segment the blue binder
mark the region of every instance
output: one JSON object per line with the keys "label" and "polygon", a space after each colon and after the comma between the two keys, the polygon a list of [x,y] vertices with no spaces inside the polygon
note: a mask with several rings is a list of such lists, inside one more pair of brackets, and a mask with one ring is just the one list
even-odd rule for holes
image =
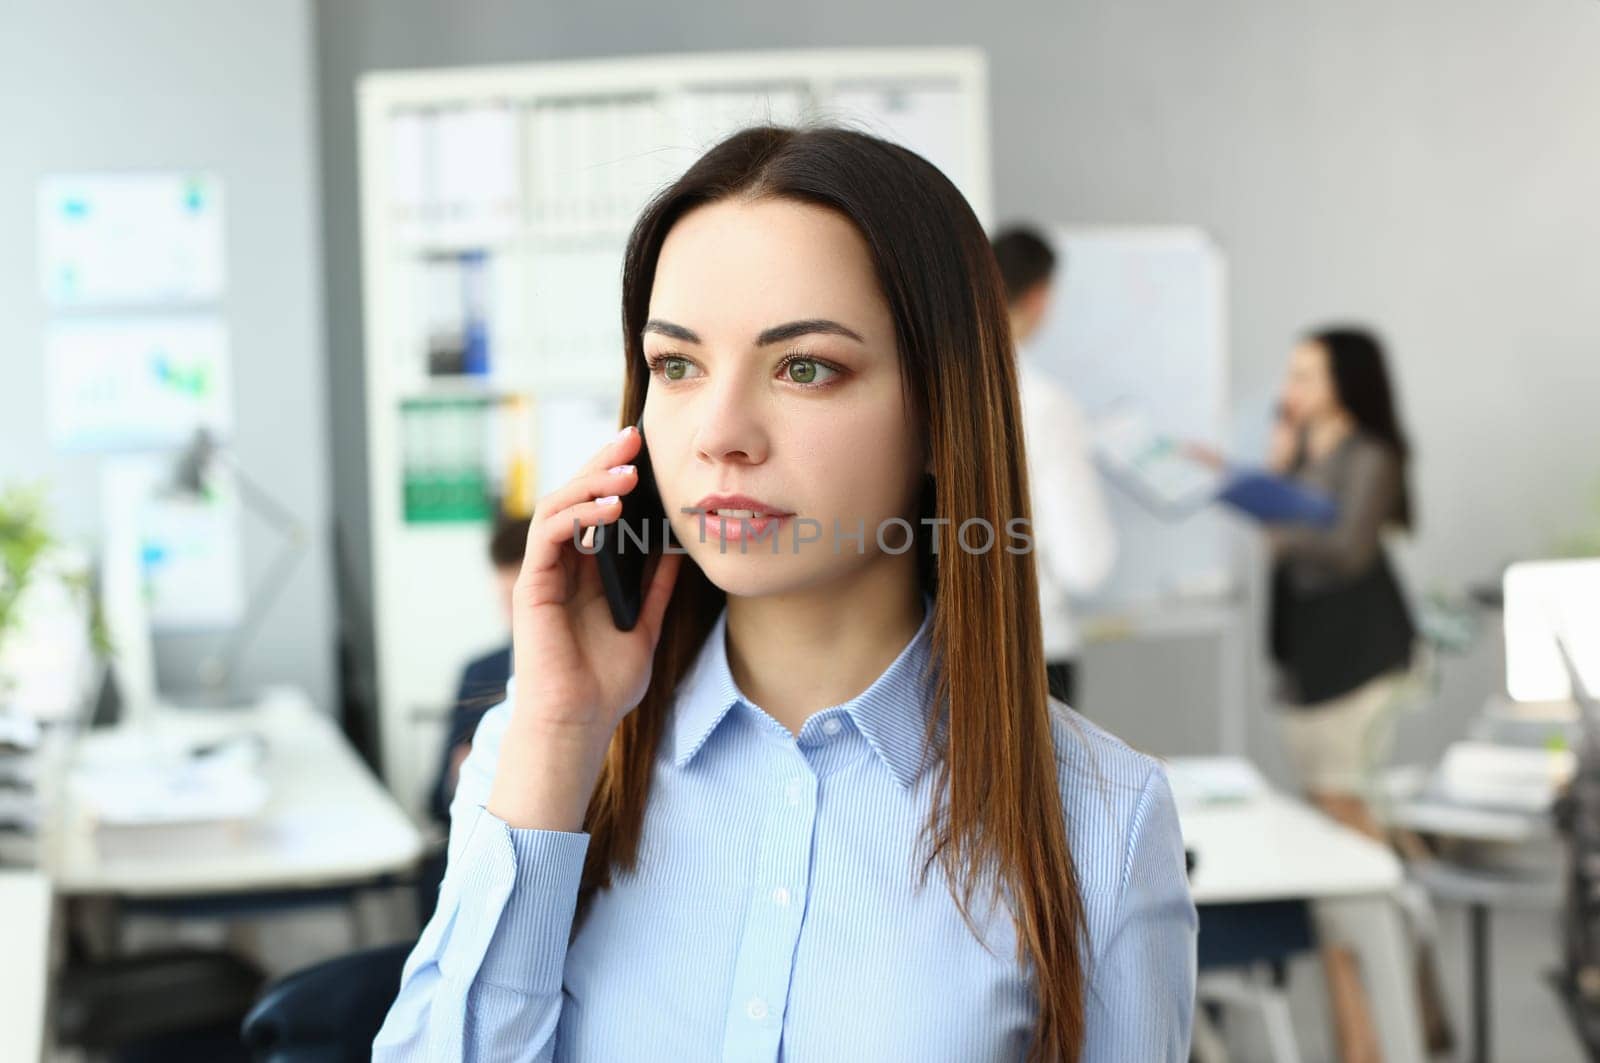
{"label": "blue binder", "polygon": [[1231,473],[1217,499],[1264,523],[1290,523],[1329,527],[1336,523],[1339,509],[1332,499],[1322,493],[1290,479],[1257,470],[1238,470]]}

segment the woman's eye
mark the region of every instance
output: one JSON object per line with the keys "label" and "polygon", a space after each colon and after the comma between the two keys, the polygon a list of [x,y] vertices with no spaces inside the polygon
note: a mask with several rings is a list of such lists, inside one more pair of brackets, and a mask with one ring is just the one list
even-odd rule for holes
{"label": "woman's eye", "polygon": [[685,379],[689,376],[692,366],[687,359],[676,356],[664,356],[656,362],[666,380],[677,381]]}
{"label": "woman's eye", "polygon": [[[827,374],[834,374],[836,371],[812,359],[798,358],[790,361],[784,366],[786,377],[795,383],[803,385],[814,385],[831,378]],[[818,374],[823,374],[820,379]]]}

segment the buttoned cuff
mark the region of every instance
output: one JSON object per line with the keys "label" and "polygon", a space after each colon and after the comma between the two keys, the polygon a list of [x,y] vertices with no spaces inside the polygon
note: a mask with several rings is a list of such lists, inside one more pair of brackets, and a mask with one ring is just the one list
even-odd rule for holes
{"label": "buttoned cuff", "polygon": [[552,994],[560,991],[565,959],[590,834],[582,833],[512,828],[480,805],[476,822],[460,855],[459,920],[465,925],[467,941],[482,942],[477,977],[495,985],[528,994]]}

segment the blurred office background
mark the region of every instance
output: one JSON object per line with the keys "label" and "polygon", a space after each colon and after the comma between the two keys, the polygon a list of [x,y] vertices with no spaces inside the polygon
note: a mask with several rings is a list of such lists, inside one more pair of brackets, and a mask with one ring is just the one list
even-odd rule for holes
{"label": "blurred office background", "polygon": [[[60,395],[94,382],[64,375],[46,351],[65,357],[119,328],[144,343],[210,345],[214,466],[233,470],[232,498],[175,512],[174,540],[213,533],[235,537],[149,601],[151,688],[164,702],[289,689],[380,780],[398,854],[427,848],[426,771],[439,757],[455,674],[410,691],[385,688],[383,659],[466,658],[426,643],[429,622],[382,631],[384,602],[427,603],[430,571],[404,571],[408,559],[450,555],[436,576],[452,610],[480,607],[473,653],[496,640],[483,514],[384,522],[374,492],[398,493],[406,415],[416,404],[461,401],[479,418],[471,431],[521,424],[513,401],[541,378],[530,370],[482,391],[470,366],[411,365],[374,395],[374,316],[429,279],[425,258],[476,269],[473,238],[418,239],[405,264],[374,278],[373,206],[364,200],[360,90],[422,100],[469,68],[516,77],[542,63],[794,50],[954,50],[981,60],[982,137],[969,140],[990,226],[1025,221],[1064,234],[1134,229],[1203,235],[1215,256],[1219,377],[1208,442],[1246,456],[1261,453],[1289,348],[1308,325],[1358,319],[1382,329],[1415,448],[1419,534],[1397,548],[1405,583],[1442,628],[1437,689],[1401,723],[1394,765],[1436,766],[1507,690],[1505,644],[1494,599],[1509,563],[1600,552],[1600,6],[1580,1],[667,4],[272,0],[269,4],[22,2],[0,21],[0,488],[38,484],[55,535],[96,567],[120,515],[106,467],[131,452],[150,459],[128,477],[170,476],[208,450],[158,410],[147,424],[71,418]],[[1267,786],[1295,788],[1269,712],[1260,544],[1247,526],[1222,521],[1218,584],[1085,601],[1079,700],[1085,713],[1138,747],[1167,757],[1231,756],[1255,766]],[[150,941],[178,964],[244,954],[262,976],[238,975],[242,1001],[278,976],[362,947],[406,940],[410,864],[334,875],[330,914],[274,882],[272,903],[234,912],[202,892],[120,885],[73,864],[79,885],[53,888],[55,975],[15,975],[38,985],[47,1014],[44,1041],[62,1038],[63,1000],[117,1017],[115,970],[88,984],[66,972]],[[1546,980],[1563,959],[1553,902],[1495,906],[1488,930],[1489,992],[1475,989],[1471,905],[1448,890],[1436,897],[1441,967],[1459,1057],[1560,1062],[1585,1058],[1558,994]],[[51,277],[49,212],[79,197],[135,195],[114,183],[140,174],[187,182],[192,207],[215,214],[224,257],[174,269],[179,290],[97,300]],[[1288,965],[1286,1000],[1301,1058],[1336,1059],[1319,966],[1305,951]],[[1283,1058],[1248,1010],[1220,1004],[1214,1017],[1233,1059]],[[208,573],[231,573],[226,608],[185,616]],[[81,1037],[58,1058],[96,1058],[119,1048]],[[1475,1008],[1492,1008],[1488,1045],[1474,1046]],[[514,254],[488,284],[516,292]],[[1071,290],[1075,263],[1065,256],[1060,286]]]}

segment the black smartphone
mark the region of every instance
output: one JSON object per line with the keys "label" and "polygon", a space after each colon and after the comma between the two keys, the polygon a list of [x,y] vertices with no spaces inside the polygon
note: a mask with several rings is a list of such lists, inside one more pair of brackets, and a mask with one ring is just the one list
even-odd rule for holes
{"label": "black smartphone", "polygon": [[621,630],[632,630],[637,622],[644,593],[644,577],[648,559],[663,552],[669,542],[674,542],[654,477],[641,422],[636,425],[641,441],[637,456],[632,461],[637,471],[637,480],[633,490],[621,496],[622,510],[618,521],[596,527],[596,557],[603,586],[615,626]]}

